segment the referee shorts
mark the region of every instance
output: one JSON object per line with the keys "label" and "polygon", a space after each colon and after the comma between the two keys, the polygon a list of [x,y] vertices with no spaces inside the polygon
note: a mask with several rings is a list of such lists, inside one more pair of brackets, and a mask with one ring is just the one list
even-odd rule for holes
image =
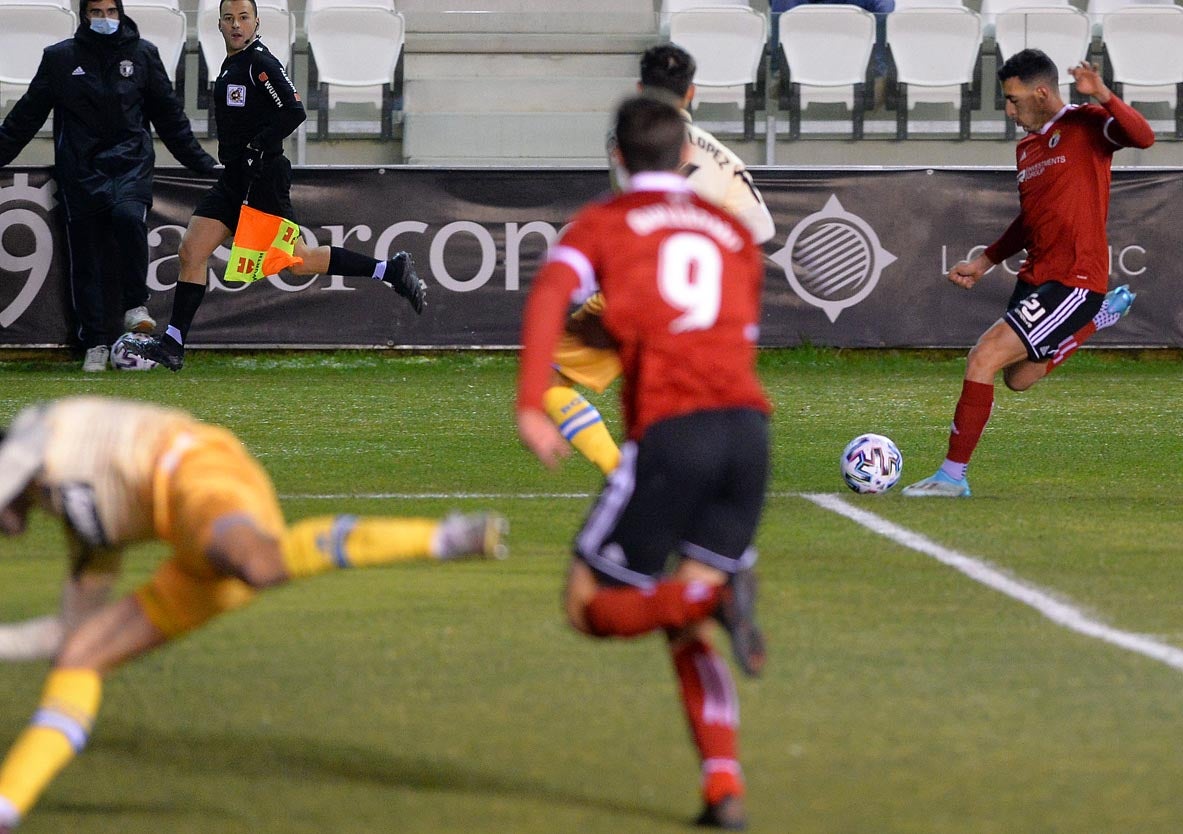
{"label": "referee shorts", "polygon": [[280,539],[286,527],[272,482],[261,466],[229,431],[211,426],[191,426],[177,434],[158,463],[153,491],[156,534],[172,548],[172,555],[159,566],[149,581],[135,592],[144,614],[162,632],[171,637],[194,629],[219,614],[245,605],[257,592],[241,580],[221,574],[210,564],[205,555],[219,521],[232,518],[247,522],[266,535]]}
{"label": "referee shorts", "polygon": [[588,564],[601,584],[648,587],[677,564],[670,557],[693,559],[730,575],[755,563],[757,553],[752,545],[763,506],[768,470],[768,422],[765,415],[753,409],[724,409],[697,412],[655,423],[639,442],[626,442],[621,451],[621,463],[610,477],[576,538],[574,555]]}
{"label": "referee shorts", "polygon": [[249,183],[243,169],[237,164],[225,167],[215,185],[202,197],[194,211],[194,215],[218,220],[232,232],[237,228],[241,207],[246,199],[252,208],[296,222],[290,197],[291,181],[291,163],[284,155],[264,161],[262,170]]}

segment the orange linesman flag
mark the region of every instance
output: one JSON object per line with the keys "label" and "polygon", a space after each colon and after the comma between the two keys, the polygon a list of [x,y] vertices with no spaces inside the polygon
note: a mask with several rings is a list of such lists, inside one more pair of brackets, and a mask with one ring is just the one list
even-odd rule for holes
{"label": "orange linesman flag", "polygon": [[299,226],[291,221],[243,205],[223,280],[235,282],[254,282],[266,276],[274,275],[286,267],[303,263],[303,259],[293,255],[294,247],[300,234]]}

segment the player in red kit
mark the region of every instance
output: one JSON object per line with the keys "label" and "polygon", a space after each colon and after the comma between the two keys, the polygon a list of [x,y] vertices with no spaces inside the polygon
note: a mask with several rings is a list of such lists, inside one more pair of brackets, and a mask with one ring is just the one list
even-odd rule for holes
{"label": "player in red kit", "polygon": [[686,716],[702,763],[703,825],[734,829],[745,827],[744,785],[737,757],[738,702],[730,670],[710,645],[710,620],[718,620],[729,633],[737,662],[748,675],[758,675],[764,665],[764,641],[755,622],[754,536],[762,508],[767,477],[769,405],[754,371],[763,274],[761,255],[741,221],[697,197],[678,171],[685,149],[685,124],[675,107],[651,98],[634,98],[621,105],[616,122],[619,161],[631,174],[625,193],[583,209],[564,233],[533,282],[526,306],[516,419],[523,443],[550,467],[571,451],[542,406],[555,346],[562,334],[569,304],[599,288],[606,301],[602,324],[618,348],[623,372],[622,398],[627,437],[620,460],[577,536],[565,594],[567,616],[574,629],[594,637],[631,637],[659,630],[666,634]]}
{"label": "player in red kit", "polygon": [[1099,329],[1110,326],[1127,313],[1135,295],[1124,285],[1107,294],[1109,257],[1106,233],[1112,156],[1121,147],[1148,148],[1155,140],[1149,122],[1105,87],[1096,67],[1084,61],[1071,70],[1077,91],[1098,103],[1078,106],[1064,104],[1059,94],[1057,70],[1050,58],[1040,50],[1028,49],[1011,56],[998,71],[1006,99],[1006,115],[1028,132],[1016,147],[1020,212],[1001,237],[974,260],[956,264],[946,277],[956,285],[969,289],[1000,261],[1027,249],[1006,313],[982,335],[969,355],[961,396],[956,406],[946,459],[935,474],[903,489],[908,497],[962,497],[971,495],[965,471],[993,409],[995,376],[1001,371],[1007,388],[1023,392],[1053,370]]}

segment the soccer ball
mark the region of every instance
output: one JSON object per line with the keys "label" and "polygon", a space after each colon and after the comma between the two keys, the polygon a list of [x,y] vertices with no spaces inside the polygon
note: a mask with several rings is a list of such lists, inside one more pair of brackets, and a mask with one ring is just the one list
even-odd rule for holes
{"label": "soccer ball", "polygon": [[876,494],[888,490],[899,480],[902,470],[902,455],[893,441],[885,436],[868,432],[855,438],[844,449],[840,462],[843,479],[849,488],[860,494]]}
{"label": "soccer ball", "polygon": [[131,353],[128,349],[130,345],[136,344],[141,345],[152,340],[152,337],[143,333],[129,332],[119,337],[111,346],[110,363],[117,370],[142,371],[150,370],[156,367],[156,362]]}

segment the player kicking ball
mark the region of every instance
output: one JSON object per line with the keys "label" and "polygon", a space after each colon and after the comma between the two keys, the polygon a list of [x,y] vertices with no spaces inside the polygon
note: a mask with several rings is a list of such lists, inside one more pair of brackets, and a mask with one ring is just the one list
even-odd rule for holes
{"label": "player kicking ball", "polygon": [[955,264],[946,277],[956,285],[969,290],[994,266],[1025,248],[1027,252],[1004,316],[984,333],[969,354],[961,394],[956,406],[945,460],[935,474],[902,489],[907,497],[968,497],[971,493],[966,475],[969,462],[990,417],[994,402],[994,380],[1000,371],[1009,389],[1023,392],[1054,370],[1098,330],[1113,325],[1127,313],[1136,295],[1123,285],[1108,293],[1109,253],[1106,231],[1113,154],[1122,147],[1148,148],[1154,141],[1153,130],[1145,118],[1107,89],[1094,65],[1084,62],[1071,70],[1077,92],[1097,102],[1081,106],[1066,105],[1060,97],[1057,67],[1045,53],[1031,48],[1013,55],[997,72],[1006,98],[1005,113],[1028,133],[1017,145],[1020,212],[1002,236],[974,260]]}
{"label": "player kicking ball", "polygon": [[[60,620],[45,617],[26,625],[24,636],[55,658],[37,710],[0,765],[0,834],[11,834],[58,772],[85,748],[100,705],[103,676],[121,665],[250,602],[259,591],[332,570],[383,565],[410,560],[505,557],[506,520],[495,514],[452,515],[444,519],[329,516],[285,524],[270,477],[229,431],[198,421],[183,412],[135,402],[78,396],[24,409],[0,439],[0,533],[13,537],[24,532],[30,511],[37,505],[63,521],[69,544],[69,572]],[[116,601],[107,601],[126,545],[155,538],[173,549],[146,584]],[[26,645],[25,657],[39,653]]]}

